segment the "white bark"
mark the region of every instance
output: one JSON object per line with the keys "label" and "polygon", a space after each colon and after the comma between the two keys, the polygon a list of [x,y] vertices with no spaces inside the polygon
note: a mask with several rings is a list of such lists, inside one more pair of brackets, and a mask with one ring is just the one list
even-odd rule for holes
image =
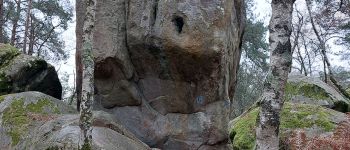
{"label": "white bark", "polygon": [[82,94],[82,101],[80,105],[80,127],[83,134],[84,142],[84,146],[92,146],[92,106],[94,99],[94,71],[93,48],[93,33],[95,13],[95,8],[96,0],[85,0],[86,6],[86,12],[83,29],[83,43],[82,41],[83,47],[83,55],[82,59],[83,71]]}
{"label": "white bark", "polygon": [[291,66],[292,60],[291,45],[290,38],[292,30],[292,18],[293,4],[295,0],[272,0],[271,7],[272,5],[272,14],[269,27],[270,37],[269,35],[270,51],[270,70],[267,78],[264,85],[264,90],[261,99],[260,103],[261,107],[258,119],[257,118],[256,139],[256,149],[261,150],[279,150],[279,136],[280,112],[283,106],[283,98],[285,85],[287,81],[289,71]]}

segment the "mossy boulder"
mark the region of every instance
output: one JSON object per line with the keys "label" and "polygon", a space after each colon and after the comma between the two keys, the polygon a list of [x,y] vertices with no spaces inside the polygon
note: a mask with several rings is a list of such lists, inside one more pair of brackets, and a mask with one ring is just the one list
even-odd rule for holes
{"label": "mossy boulder", "polygon": [[21,54],[16,48],[11,46],[7,44],[0,44],[0,95],[22,92],[27,91],[38,91],[52,96],[56,98],[61,99],[62,91],[62,87],[55,69],[52,65],[48,64],[45,60],[32,56]]}
{"label": "mossy boulder", "polygon": [[[280,137],[281,145],[287,146],[286,142],[290,136],[293,131],[301,129],[305,131],[307,137],[309,138],[331,134],[340,122],[347,120],[346,114],[327,108],[317,105],[302,104],[294,103],[290,103],[286,102],[283,109],[281,114],[280,133]],[[231,139],[233,148],[239,150],[247,150],[254,149],[255,143],[255,133],[256,119],[258,115],[259,108],[254,108],[235,119],[230,123],[230,139]]]}
{"label": "mossy boulder", "polygon": [[[79,125],[79,114],[74,108],[55,98],[39,92],[24,92],[22,93],[12,94],[0,96],[0,149],[38,149],[42,150],[49,149],[78,149],[82,144],[82,142]],[[99,111],[94,113],[93,126],[93,141],[92,149],[133,149],[146,150],[150,148],[139,140],[132,134],[122,126],[115,122],[113,117],[107,113]]]}
{"label": "mossy boulder", "polygon": [[295,103],[312,104],[319,105],[336,110],[342,112],[346,112],[350,111],[350,109],[349,100],[342,96],[342,94],[340,93],[331,86],[325,83],[317,78],[308,77],[304,76],[290,76],[286,85],[285,94],[285,100],[291,102]]}

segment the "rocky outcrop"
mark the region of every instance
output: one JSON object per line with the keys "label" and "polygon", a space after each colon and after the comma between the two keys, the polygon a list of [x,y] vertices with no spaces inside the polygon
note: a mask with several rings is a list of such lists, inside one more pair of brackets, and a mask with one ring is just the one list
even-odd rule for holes
{"label": "rocky outcrop", "polygon": [[[5,95],[0,97],[0,118],[1,122],[0,127],[0,149],[26,149],[30,150],[45,149],[78,149],[83,140],[80,135],[79,120],[79,114],[75,111],[73,107],[67,105],[61,101],[50,96],[37,92],[25,92],[23,93]],[[92,148],[95,150],[113,150],[117,149],[126,150],[150,150],[150,148],[139,140],[122,126],[115,122],[113,117],[107,113],[99,111],[94,112],[93,127],[93,131],[92,135],[93,139],[93,143]]]}
{"label": "rocky outcrop", "polygon": [[[285,103],[280,116],[280,144],[281,149],[327,149],[337,147],[341,147],[346,149],[350,147],[349,142],[342,142],[349,138],[350,130],[346,127],[350,127],[350,116],[345,113],[350,111],[349,106],[349,102],[338,92],[333,88],[319,79],[305,76],[290,76],[286,85],[285,92]],[[257,116],[260,108],[258,107],[253,107],[249,110],[230,122],[230,137],[233,148],[239,150],[254,149],[255,143],[255,129]]]}
{"label": "rocky outcrop", "polygon": [[350,111],[350,109],[349,100],[347,99],[340,93],[331,86],[325,83],[319,79],[305,76],[290,76],[288,80],[288,84],[286,86],[285,95],[286,101],[289,101],[295,103],[299,103],[319,105],[329,108],[334,109],[341,112],[346,112]]}
{"label": "rocky outcrop", "polygon": [[[126,127],[140,139],[152,147],[164,149],[227,149],[227,127],[236,78],[236,73],[240,57],[240,48],[244,17],[243,0],[174,0],[169,1],[161,0],[102,0],[97,3],[95,32],[94,37],[95,75],[96,99],[96,109],[102,109],[111,113]],[[77,23],[77,46],[81,41],[82,18]],[[84,15],[83,7],[78,6],[77,11],[79,17]]]}
{"label": "rocky outcrop", "polygon": [[[290,103],[286,102],[282,110],[281,115],[280,132],[279,130],[281,145],[281,149],[328,149],[334,145],[341,146],[346,149],[344,146],[349,146],[347,142],[332,143],[332,138],[341,136],[339,142],[349,138],[347,134],[349,133],[348,129],[344,128],[350,126],[350,117],[345,114],[331,109],[316,105]],[[255,108],[250,110],[250,111],[231,121],[230,138],[232,142],[233,149],[242,150],[254,149],[255,143],[255,133],[256,119],[260,108]],[[347,131],[345,135],[341,135],[337,132],[343,131]],[[319,148],[318,146],[322,146],[324,148]]]}
{"label": "rocky outcrop", "polygon": [[62,91],[62,87],[55,69],[52,65],[48,64],[45,60],[35,57],[23,54],[22,54],[15,48],[9,45],[5,44],[0,44],[0,95],[22,92],[27,91],[39,91],[52,96],[58,99],[61,99]]}

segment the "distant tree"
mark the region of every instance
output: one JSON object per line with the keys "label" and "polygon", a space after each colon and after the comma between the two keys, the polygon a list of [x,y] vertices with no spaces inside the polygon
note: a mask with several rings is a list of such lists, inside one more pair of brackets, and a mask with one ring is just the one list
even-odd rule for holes
{"label": "distant tree", "polygon": [[30,23],[30,18],[32,15],[31,16],[32,6],[32,0],[28,0],[26,16],[25,27],[24,31],[25,29],[23,44],[23,53],[27,54],[27,41],[29,29]]}
{"label": "distant tree", "polygon": [[[306,0],[307,7],[308,13],[314,34],[315,34],[318,42],[319,50],[321,52],[324,65],[324,70],[325,76],[324,81],[327,83],[329,79],[333,85],[346,97],[350,100],[350,96],[341,85],[340,86],[333,73],[333,71],[332,65],[327,55],[327,49],[326,44],[327,40],[329,40],[335,37],[337,37],[341,35],[338,30],[339,29],[339,25],[344,24],[345,21],[342,16],[338,19],[334,19],[334,15],[339,11],[337,10],[342,10],[342,5],[346,5],[342,3],[339,7],[339,8],[334,6],[338,6],[332,2],[335,2],[326,0],[322,1],[321,2],[324,8],[319,11],[324,15],[320,16],[320,14],[314,12],[316,17],[314,17],[312,10],[312,1],[310,0]],[[321,29],[317,29],[317,24],[318,24]],[[347,13],[348,9],[343,11]],[[334,24],[338,24],[338,25],[334,25]]]}
{"label": "distant tree", "polygon": [[63,31],[67,30],[69,21],[71,21],[73,16],[73,10],[68,0],[25,0],[27,1],[19,0],[4,0],[4,12],[5,16],[4,23],[4,35],[0,38],[5,38],[9,37],[8,43],[22,49],[23,53],[30,55],[35,55],[53,61],[65,59],[68,57],[64,50],[65,46],[61,34]]}
{"label": "distant tree", "polygon": [[246,16],[247,20],[245,25],[244,34],[242,42],[242,55],[240,65],[237,76],[237,83],[233,102],[235,107],[231,113],[231,118],[236,117],[242,113],[246,109],[254,103],[255,103],[262,91],[263,84],[263,80],[267,73],[265,73],[268,69],[267,58],[268,60],[268,44],[266,38],[267,28],[261,20],[258,20],[254,13],[255,4],[253,0],[247,0],[245,2],[246,12],[247,10]]}
{"label": "distant tree", "polygon": [[4,28],[3,30],[4,24],[4,1],[2,0],[0,0],[0,43],[4,43],[5,40],[4,39],[5,35],[4,37]]}
{"label": "distant tree", "polygon": [[71,21],[73,16],[72,11],[73,11],[69,2],[65,1],[50,0],[46,1],[41,0],[33,2],[33,8],[37,13],[41,13],[45,14],[44,18],[40,18],[39,16],[34,16],[33,21],[33,26],[31,26],[32,32],[33,43],[31,43],[33,48],[32,52],[37,54],[37,56],[52,60],[57,60],[66,59],[67,55],[64,50],[65,46],[63,41],[60,35],[63,31],[67,30],[69,21]]}
{"label": "distant tree", "polygon": [[93,31],[95,20],[94,22],[95,16],[95,10],[96,0],[83,0],[86,4],[86,8],[85,19],[83,23],[83,28],[82,55],[83,74],[82,91],[82,95],[80,107],[80,127],[83,134],[84,141],[83,148],[87,149],[91,149],[92,141],[92,106],[94,99],[94,75],[93,40]]}
{"label": "distant tree", "polygon": [[248,59],[255,65],[264,70],[267,70],[268,66],[267,61],[268,56],[267,53],[268,45],[265,38],[267,30],[267,27],[264,26],[263,22],[259,21],[253,21],[256,19],[252,18],[248,18],[247,20],[244,34],[243,39],[242,49]]}
{"label": "distant tree", "polygon": [[[14,17],[10,20],[12,20],[12,23],[11,38],[10,43],[11,45],[15,46],[16,39],[17,33],[18,24],[20,19],[21,13],[21,8],[22,10],[21,6],[22,2],[21,0],[17,0],[15,1],[16,5],[16,11],[11,13],[13,14],[12,17]],[[8,10],[10,14],[11,10],[13,10],[11,6],[13,5],[9,5],[10,7],[9,6]]]}
{"label": "distant tree", "polygon": [[247,19],[242,42],[242,49],[245,54],[246,58],[248,58],[255,65],[264,70],[268,69],[267,59],[268,57],[267,53],[268,49],[268,43],[266,42],[266,38],[267,28],[262,21],[256,19],[258,18],[253,14],[254,2],[253,0],[246,0],[245,2],[246,12],[247,10],[246,17]]}
{"label": "distant tree", "polygon": [[264,84],[264,88],[262,96],[259,102],[260,108],[259,115],[257,119],[256,138],[256,150],[279,150],[279,135],[280,113],[283,106],[284,101],[283,99],[284,91],[292,61],[292,57],[290,37],[292,32],[292,19],[293,5],[296,0],[272,0],[271,4],[272,8],[272,14],[269,27],[270,35],[269,33],[270,55],[270,69],[267,77]]}

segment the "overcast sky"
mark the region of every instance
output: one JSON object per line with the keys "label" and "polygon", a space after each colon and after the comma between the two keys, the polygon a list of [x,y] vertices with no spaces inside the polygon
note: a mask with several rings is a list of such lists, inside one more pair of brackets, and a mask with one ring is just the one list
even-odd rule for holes
{"label": "overcast sky", "polygon": [[[58,72],[59,76],[62,76],[64,72],[67,72],[70,76],[70,81],[69,79],[70,85],[72,88],[74,84],[73,73],[74,70],[75,72],[75,43],[76,39],[75,34],[75,24],[76,16],[74,11],[73,11],[74,15],[72,22],[69,23],[69,27],[67,31],[65,31],[62,35],[65,42],[66,47],[66,51],[69,52],[69,57],[67,61],[65,62],[61,62],[58,64],[56,64],[54,65],[56,69]],[[75,0],[69,0],[74,8],[74,10],[75,10]]]}

